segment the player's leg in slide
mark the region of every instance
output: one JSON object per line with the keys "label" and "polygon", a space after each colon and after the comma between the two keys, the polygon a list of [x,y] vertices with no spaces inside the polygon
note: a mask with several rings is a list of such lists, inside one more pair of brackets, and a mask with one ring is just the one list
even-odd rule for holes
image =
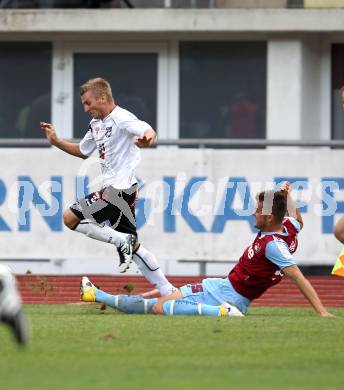
{"label": "player's leg in slide", "polygon": [[207,304],[207,293],[203,291],[202,283],[193,284],[195,285],[190,284],[182,287],[171,295],[170,296],[161,298],[153,307],[153,313],[171,316],[176,315],[192,315],[215,316],[243,316],[243,313],[234,306],[227,302],[224,302],[220,305]]}
{"label": "player's leg in slide", "polygon": [[141,296],[115,295],[109,294],[96,287],[87,277],[83,277],[81,281],[80,288],[80,292],[81,300],[85,302],[96,302],[103,303],[109,306],[117,309],[128,314],[152,314],[152,307],[158,300],[157,298],[149,299],[145,299]]}

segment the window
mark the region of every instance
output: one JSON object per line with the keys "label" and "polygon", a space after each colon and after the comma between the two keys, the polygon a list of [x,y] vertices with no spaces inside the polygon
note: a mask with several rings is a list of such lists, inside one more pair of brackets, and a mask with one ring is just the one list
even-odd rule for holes
{"label": "window", "polygon": [[89,122],[91,118],[83,112],[79,94],[79,86],[89,79],[96,77],[100,77],[104,78],[110,82],[115,100],[118,105],[132,112],[139,118],[147,122],[155,129],[157,128],[157,83],[158,53],[74,53],[74,138],[82,138],[87,130]]}
{"label": "window", "polygon": [[51,76],[52,48],[50,43],[36,42],[0,42],[0,128],[0,138],[40,138],[44,137],[39,126],[39,121],[50,121],[51,117]]}
{"label": "window", "polygon": [[267,50],[265,42],[181,42],[180,47],[180,138],[265,138],[266,130],[266,64]]}
{"label": "window", "polygon": [[344,140],[344,112],[341,101],[340,93],[340,89],[344,84],[344,44],[334,44],[332,47],[332,138],[335,140]]}

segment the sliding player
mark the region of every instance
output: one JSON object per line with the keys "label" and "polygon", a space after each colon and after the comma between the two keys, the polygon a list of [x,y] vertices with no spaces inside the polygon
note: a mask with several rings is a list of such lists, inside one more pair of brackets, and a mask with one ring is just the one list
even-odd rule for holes
{"label": "sliding player", "polygon": [[[258,194],[255,215],[255,226],[260,230],[253,242],[244,252],[239,261],[231,271],[226,278],[212,278],[204,279],[202,283],[185,285],[170,295],[159,299],[145,299],[139,296],[111,295],[95,287],[85,276],[81,281],[81,300],[88,302],[101,302],[127,313],[147,313],[167,315],[241,316],[247,313],[248,307],[252,301],[260,296],[268,289],[281,281],[284,275],[290,277],[312,306],[319,316],[328,317],[332,316],[324,307],[314,289],[295,263],[292,254],[297,250],[297,236],[303,225],[302,217],[296,208],[289,194],[291,187],[290,183],[284,183],[280,191],[266,191]],[[288,217],[285,216],[288,208]]]}

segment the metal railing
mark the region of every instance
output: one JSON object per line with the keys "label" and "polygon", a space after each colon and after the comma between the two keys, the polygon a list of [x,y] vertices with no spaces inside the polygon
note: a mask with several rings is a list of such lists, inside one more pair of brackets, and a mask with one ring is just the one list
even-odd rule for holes
{"label": "metal railing", "polygon": [[[27,9],[52,8],[68,9],[72,8],[77,9],[114,8],[134,9],[153,8],[179,8],[190,9],[203,8],[207,9],[216,8],[305,8],[312,8],[312,4],[303,0],[282,0],[277,4],[272,0],[267,0],[263,1],[259,0],[199,0],[0,0],[0,8],[5,9],[14,9],[23,8]],[[334,8],[338,7],[338,3],[333,3],[336,5],[327,4],[326,0],[321,3],[321,8]]]}
{"label": "metal railing", "polygon": [[201,138],[197,139],[185,139],[163,140],[158,140],[157,145],[160,146],[174,146],[172,145],[187,147],[196,147],[200,148],[205,147],[210,147],[244,148],[265,147],[269,146],[276,147],[344,147],[344,140],[278,140],[256,139],[214,139]]}
{"label": "metal railing", "polygon": [[[231,148],[246,148],[279,147],[329,147],[344,148],[344,140],[287,140],[245,139],[231,139],[199,138],[192,139],[159,139],[156,146],[171,146],[199,148],[210,148],[214,147]],[[51,147],[50,143],[45,139],[12,139],[0,139],[0,148],[46,148]],[[80,142],[80,139],[72,139],[71,142]]]}
{"label": "metal railing", "polygon": [[81,8],[85,9],[88,8],[92,9],[97,8],[123,8],[127,9],[140,8],[216,8],[216,0],[0,0],[0,8],[11,8],[13,9],[20,8]]}
{"label": "metal railing", "polygon": [[[103,8],[123,8],[128,9],[139,8],[192,8],[190,9],[203,8],[275,8],[276,6],[276,0],[254,0],[167,0],[0,0],[0,8],[6,9],[31,8],[80,8],[86,9]],[[304,8],[304,0],[280,0],[276,8]]]}

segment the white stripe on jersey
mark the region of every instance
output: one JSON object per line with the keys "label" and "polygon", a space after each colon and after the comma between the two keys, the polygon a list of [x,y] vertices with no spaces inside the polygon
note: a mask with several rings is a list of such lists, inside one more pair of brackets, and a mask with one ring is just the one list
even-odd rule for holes
{"label": "white stripe on jersey", "polygon": [[287,259],[291,259],[292,257],[291,253],[290,253],[287,245],[285,241],[275,236],[273,236],[275,247],[280,253],[281,254],[281,258]]}
{"label": "white stripe on jersey", "polygon": [[288,217],[290,216],[286,217],[285,216],[284,221],[287,220],[289,220],[293,225],[297,231],[298,232],[300,232],[301,228],[301,224],[293,217]]}

